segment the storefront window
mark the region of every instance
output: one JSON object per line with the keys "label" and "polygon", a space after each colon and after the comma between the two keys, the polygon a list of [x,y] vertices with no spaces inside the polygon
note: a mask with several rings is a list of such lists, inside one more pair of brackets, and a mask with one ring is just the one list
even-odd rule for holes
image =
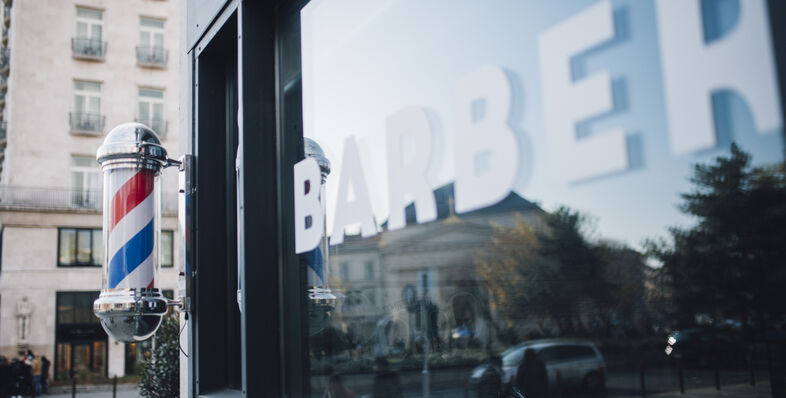
{"label": "storefront window", "polygon": [[107,337],[97,318],[93,315],[93,301],[98,298],[99,292],[57,292],[56,334],[55,375],[57,379],[68,379],[72,377],[78,377],[85,382],[92,380],[102,380],[106,375]]}
{"label": "storefront window", "polygon": [[[786,314],[782,305],[786,194],[783,123],[766,2],[671,2],[663,1],[495,2],[385,2],[313,0],[301,10],[303,136],[319,143],[333,166],[325,181],[326,225],[329,244],[325,285],[336,298],[326,321],[312,313],[308,327],[310,384],[313,395],[351,390],[355,396],[377,396],[382,390],[397,396],[493,396],[519,389],[527,397],[548,394],[607,396],[724,390],[731,396],[768,395],[784,380]],[[303,264],[314,265],[314,250]],[[535,377],[539,361],[546,372]]]}

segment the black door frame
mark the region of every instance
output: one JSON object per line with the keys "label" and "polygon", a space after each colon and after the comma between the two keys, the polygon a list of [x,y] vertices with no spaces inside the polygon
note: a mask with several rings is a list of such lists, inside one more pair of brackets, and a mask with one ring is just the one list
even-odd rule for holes
{"label": "black door frame", "polygon": [[[308,393],[306,336],[302,331],[305,324],[305,272],[299,268],[292,235],[293,185],[292,167],[302,156],[302,119],[299,77],[300,58],[292,59],[286,56],[299,52],[299,11],[308,1],[288,1],[268,2],[244,0],[217,1],[213,2],[217,10],[211,18],[197,15],[187,22],[188,37],[194,37],[186,57],[188,104],[184,118],[188,122],[184,152],[194,156],[194,186],[188,193],[185,211],[186,291],[191,307],[188,345],[190,386],[194,396],[218,393],[222,396],[304,396]],[[239,200],[237,214],[230,212],[229,196],[220,201],[217,187],[226,187],[235,170],[228,174],[230,152],[220,142],[217,119],[230,120],[221,108],[231,110],[215,89],[221,73],[207,61],[210,57],[224,63],[236,65],[238,162],[242,173],[236,181]],[[243,308],[239,313],[239,356],[232,355],[220,341],[232,340],[224,322],[227,313],[238,310],[227,272],[231,268],[221,261],[234,245],[247,248],[237,251],[238,277]],[[236,59],[216,57],[215,47],[231,45],[226,41],[228,32],[236,36]],[[232,244],[219,242],[217,230],[227,236],[229,224],[222,224],[231,214],[237,221],[237,241]],[[241,371],[241,384],[235,384],[221,372],[234,366]],[[299,71],[294,80],[281,78],[281,66]]]}

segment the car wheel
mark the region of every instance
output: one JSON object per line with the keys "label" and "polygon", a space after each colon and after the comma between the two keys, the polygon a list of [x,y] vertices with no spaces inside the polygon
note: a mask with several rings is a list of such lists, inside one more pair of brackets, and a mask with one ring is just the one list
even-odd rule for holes
{"label": "car wheel", "polygon": [[585,376],[583,380],[582,385],[584,389],[590,392],[595,392],[600,391],[603,387],[604,381],[601,375],[597,372],[590,372]]}

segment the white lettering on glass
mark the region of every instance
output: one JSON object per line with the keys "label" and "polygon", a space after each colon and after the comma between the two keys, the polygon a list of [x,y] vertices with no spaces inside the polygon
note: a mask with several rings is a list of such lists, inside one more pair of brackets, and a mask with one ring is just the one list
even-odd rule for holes
{"label": "white lettering on glass", "polygon": [[[343,242],[345,228],[359,223],[362,237],[374,236],[377,232],[367,184],[361,162],[358,146],[354,137],[350,136],[345,140],[343,148],[343,157],[341,167],[341,173],[339,177],[338,193],[335,207],[332,234],[330,238],[330,244],[335,245]],[[355,197],[350,199],[350,186]]]}
{"label": "white lettering on glass", "polygon": [[519,156],[517,140],[514,132],[508,124],[512,102],[512,91],[509,79],[503,70],[495,66],[484,66],[456,81],[453,98],[453,114],[455,129],[455,179],[454,183],[455,209],[457,213],[463,213],[492,205],[504,199],[510,192],[515,184],[519,163]]}
{"label": "white lettering on glass", "polygon": [[[427,116],[423,109],[416,107],[408,107],[397,112],[387,119],[388,192],[389,196],[390,215],[388,221],[388,230],[394,230],[402,228],[406,225],[405,214],[405,209],[408,204],[405,196],[410,195],[414,198],[414,202],[417,222],[422,223],[432,221],[438,217],[433,193],[427,181],[427,170],[429,163],[431,151],[431,130]],[[405,139],[411,145],[407,145],[406,160],[403,145]]]}
{"label": "white lettering on glass", "polygon": [[732,31],[711,44],[705,44],[702,19],[699,0],[658,0],[656,4],[671,149],[673,154],[683,154],[714,147],[717,141],[713,121],[711,95],[713,90],[730,89],[739,94],[748,104],[760,132],[774,131],[781,126],[781,120],[768,20],[766,16],[766,9],[764,0],[751,0],[739,1],[739,19]]}
{"label": "white lettering on glass", "polygon": [[539,39],[541,89],[548,156],[553,175],[562,181],[573,182],[628,169],[628,159],[625,134],[623,128],[616,128],[578,139],[576,129],[576,123],[613,110],[611,80],[608,71],[601,71],[574,82],[571,71],[571,57],[609,40],[615,37],[612,8],[609,1],[602,1],[577,14],[540,34]]}
{"label": "white lettering on glass", "polygon": [[[306,158],[294,165],[294,196],[295,218],[295,247],[296,253],[302,253],[310,251],[317,247],[323,235],[325,218],[319,197],[321,178],[319,166],[314,158]],[[307,222],[309,218],[311,222],[309,226]]]}

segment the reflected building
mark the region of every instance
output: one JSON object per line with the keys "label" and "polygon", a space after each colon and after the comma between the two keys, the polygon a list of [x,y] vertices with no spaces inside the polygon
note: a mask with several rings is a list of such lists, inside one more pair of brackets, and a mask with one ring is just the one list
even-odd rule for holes
{"label": "reflected building", "polygon": [[[437,221],[421,224],[416,223],[414,206],[410,204],[406,209],[407,227],[389,232],[384,223],[378,235],[364,239],[359,236],[347,236],[342,244],[334,247],[330,257],[333,275],[337,277],[336,289],[341,294],[337,314],[337,321],[370,353],[373,345],[373,355],[396,355],[413,347],[420,337],[422,325],[426,321],[432,349],[449,349],[454,347],[468,347],[483,348],[490,344],[499,328],[492,298],[475,271],[476,258],[488,249],[495,228],[511,228],[518,222],[539,226],[545,213],[540,207],[514,193],[494,206],[458,215],[453,211],[453,185],[449,184],[434,191],[437,208]],[[425,295],[427,304],[420,303]]]}

